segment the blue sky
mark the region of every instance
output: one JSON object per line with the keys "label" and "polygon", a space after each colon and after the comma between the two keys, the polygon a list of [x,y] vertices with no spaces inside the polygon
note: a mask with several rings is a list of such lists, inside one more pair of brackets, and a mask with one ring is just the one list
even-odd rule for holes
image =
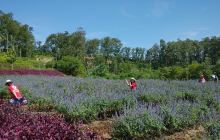
{"label": "blue sky", "polygon": [[12,12],[14,18],[23,24],[28,24],[34,28],[34,35],[36,40],[44,42],[47,36],[53,33],[55,33],[67,31],[71,33],[75,31],[78,27],[82,27],[86,32],[86,37],[89,39],[98,38],[100,39],[106,36],[119,38],[125,46],[132,47],[139,47],[150,48],[155,43],[159,43],[160,38],[166,41],[174,41],[178,39],[185,39],[187,38],[200,40],[205,37],[209,36],[220,36],[220,8],[219,10],[220,0],[34,0],[0,0],[0,9],[4,12]]}

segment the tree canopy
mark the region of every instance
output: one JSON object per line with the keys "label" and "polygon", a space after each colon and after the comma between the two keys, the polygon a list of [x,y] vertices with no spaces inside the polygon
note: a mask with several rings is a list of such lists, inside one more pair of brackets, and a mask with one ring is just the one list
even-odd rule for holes
{"label": "tree canopy", "polygon": [[[81,27],[77,28],[76,31],[70,32],[67,31],[51,34],[47,37],[45,42],[36,41],[32,33],[34,28],[26,24],[22,24],[13,19],[12,13],[5,13],[0,10],[0,51],[8,55],[7,60],[14,60],[9,62],[12,64],[16,60],[15,57],[27,57],[31,58],[35,55],[51,55],[54,59],[52,65],[60,66],[59,69],[63,67],[65,62],[69,63],[71,58],[75,62],[80,63],[85,67],[88,77],[91,74],[103,75],[107,76],[110,74],[117,76],[134,74],[139,73],[139,76],[147,75],[148,70],[152,70],[155,75],[157,75],[152,77],[172,77],[172,79],[181,79],[196,78],[200,73],[209,74],[216,71],[219,76],[220,46],[220,37],[215,37],[217,36],[203,38],[202,40],[195,40],[189,39],[172,41],[168,42],[162,39],[157,43],[154,44],[151,48],[147,49],[140,46],[124,46],[119,38],[107,36],[102,38],[86,39],[86,31]],[[172,75],[171,73],[176,73],[176,75]],[[11,54],[15,55],[13,58]],[[72,74],[69,70],[68,73]],[[71,63],[71,65],[76,63]],[[164,74],[157,74],[160,73]]]}

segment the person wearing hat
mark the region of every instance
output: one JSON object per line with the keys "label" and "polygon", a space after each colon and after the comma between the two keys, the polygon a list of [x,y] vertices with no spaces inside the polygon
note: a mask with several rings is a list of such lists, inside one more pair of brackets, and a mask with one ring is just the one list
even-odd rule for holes
{"label": "person wearing hat", "polygon": [[129,82],[126,80],[127,84],[130,88],[132,90],[136,90],[137,88],[137,86],[136,79],[132,77]]}
{"label": "person wearing hat", "polygon": [[19,90],[13,83],[11,80],[6,80],[6,81],[5,85],[8,86],[8,90],[12,97],[12,99],[10,99],[10,103],[14,105],[26,104],[27,102],[26,98],[25,100],[24,98],[21,94]]}
{"label": "person wearing hat", "polygon": [[199,83],[205,83],[206,81],[204,76],[203,74],[200,76]]}
{"label": "person wearing hat", "polygon": [[218,77],[215,73],[211,75],[212,79],[214,82],[218,82]]}

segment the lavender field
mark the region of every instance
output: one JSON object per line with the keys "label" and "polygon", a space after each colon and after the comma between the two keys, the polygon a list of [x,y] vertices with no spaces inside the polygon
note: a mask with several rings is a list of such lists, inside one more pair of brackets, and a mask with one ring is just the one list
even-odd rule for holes
{"label": "lavender field", "polygon": [[207,131],[207,137],[214,138],[219,138],[220,134],[220,123],[218,123],[220,119],[220,84],[218,83],[209,82],[202,84],[192,80],[190,81],[174,81],[146,80],[142,79],[137,81],[138,87],[137,91],[132,92],[126,84],[124,80],[111,80],[86,78],[64,77],[29,76],[0,76],[0,85],[4,85],[4,82],[7,78],[13,80],[15,84],[22,88],[26,96],[30,101],[30,106],[34,102],[38,102],[39,107],[51,105],[52,108],[63,114],[70,122],[82,121],[86,123],[96,120],[114,119],[113,130],[113,137],[122,139],[157,138],[164,134],[170,134],[199,124],[204,125]]}

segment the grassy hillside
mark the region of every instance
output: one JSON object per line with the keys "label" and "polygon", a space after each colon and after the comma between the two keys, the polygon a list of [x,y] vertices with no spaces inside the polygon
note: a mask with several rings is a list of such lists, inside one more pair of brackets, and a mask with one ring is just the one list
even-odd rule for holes
{"label": "grassy hillside", "polygon": [[[16,58],[15,62],[12,64],[7,61],[8,59],[7,55],[4,53],[0,53],[0,69],[4,70],[8,69],[12,69],[12,65],[13,65],[13,69],[47,69],[46,65],[47,63],[52,61],[53,59],[53,57],[47,56],[36,56],[33,58],[17,57]],[[49,68],[53,68],[51,67],[53,66],[49,67]]]}

